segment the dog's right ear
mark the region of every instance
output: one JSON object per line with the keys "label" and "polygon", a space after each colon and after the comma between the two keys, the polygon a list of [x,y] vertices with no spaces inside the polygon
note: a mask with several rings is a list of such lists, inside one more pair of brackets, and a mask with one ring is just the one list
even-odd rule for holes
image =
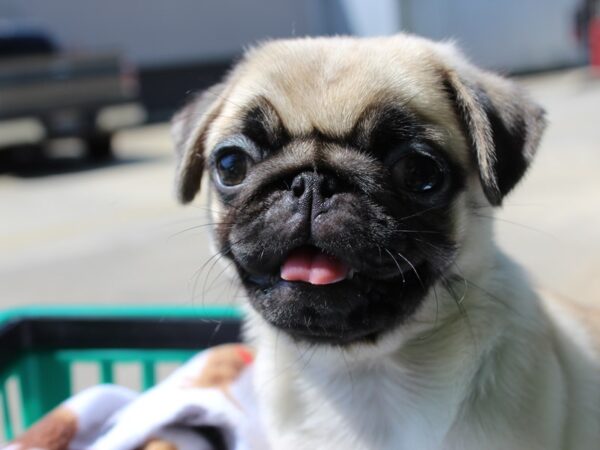
{"label": "dog's right ear", "polygon": [[223,82],[214,86],[197,96],[176,114],[172,120],[171,134],[174,142],[177,159],[176,180],[176,194],[179,201],[183,203],[188,203],[192,201],[200,188],[205,162],[205,153],[204,144],[209,127],[220,112],[224,103],[225,90],[227,83]]}

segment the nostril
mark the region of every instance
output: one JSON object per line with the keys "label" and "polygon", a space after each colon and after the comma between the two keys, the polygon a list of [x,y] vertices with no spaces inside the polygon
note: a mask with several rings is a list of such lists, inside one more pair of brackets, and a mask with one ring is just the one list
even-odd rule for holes
{"label": "nostril", "polygon": [[326,177],[323,181],[321,187],[321,195],[325,198],[327,198],[333,196],[338,190],[338,183],[336,179],[332,177]]}
{"label": "nostril", "polygon": [[291,186],[291,190],[294,196],[299,197],[301,197],[304,193],[306,186],[305,180],[303,176],[297,176],[293,181]]}
{"label": "nostril", "polygon": [[295,198],[303,198],[307,195],[309,190],[316,199],[324,200],[332,197],[342,189],[341,181],[334,176],[329,174],[321,174],[314,172],[304,172],[296,175],[290,185],[286,185],[286,186]]}

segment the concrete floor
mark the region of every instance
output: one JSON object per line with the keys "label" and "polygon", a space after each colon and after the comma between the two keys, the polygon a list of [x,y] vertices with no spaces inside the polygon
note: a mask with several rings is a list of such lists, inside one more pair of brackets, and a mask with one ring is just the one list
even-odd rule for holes
{"label": "concrete floor", "polygon": [[[179,207],[172,196],[173,165],[168,127],[165,123],[122,133],[114,140],[119,162],[103,166],[90,166],[68,158],[59,159],[42,170],[24,169],[0,174],[0,308],[37,304],[145,304],[198,305],[216,303],[234,303],[240,294],[222,274],[222,267],[209,259],[206,212],[201,201],[195,206]],[[532,170],[522,185],[508,198],[497,223],[498,238],[502,246],[528,269],[536,282],[560,293],[589,302],[600,301],[600,79],[591,79],[583,69],[525,78],[521,80],[548,110],[550,125]]]}
{"label": "concrete floor", "polygon": [[497,231],[500,245],[526,267],[536,282],[543,287],[587,303],[600,303],[600,77],[592,78],[586,70],[573,70],[526,78],[521,80],[535,98],[547,109],[549,124],[531,171],[506,202],[498,216]]}

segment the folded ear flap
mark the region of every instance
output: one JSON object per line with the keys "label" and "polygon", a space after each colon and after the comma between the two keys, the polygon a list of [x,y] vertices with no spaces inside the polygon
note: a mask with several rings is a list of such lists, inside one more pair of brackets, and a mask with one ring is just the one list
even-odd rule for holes
{"label": "folded ear flap", "polygon": [[199,190],[205,161],[205,154],[204,143],[209,126],[220,112],[224,102],[225,83],[220,83],[210,88],[195,98],[177,113],[172,120],[171,134],[175,145],[176,155],[178,159],[176,173],[176,195],[180,202],[185,203],[191,202]]}
{"label": "folded ear flap", "polygon": [[449,91],[465,131],[472,153],[477,164],[484,193],[491,204],[497,206],[501,204],[503,199],[521,179],[533,159],[545,126],[544,110],[531,100],[513,83],[508,80],[490,73],[482,71],[470,65],[465,64],[459,69],[453,69],[447,72],[446,87]]}

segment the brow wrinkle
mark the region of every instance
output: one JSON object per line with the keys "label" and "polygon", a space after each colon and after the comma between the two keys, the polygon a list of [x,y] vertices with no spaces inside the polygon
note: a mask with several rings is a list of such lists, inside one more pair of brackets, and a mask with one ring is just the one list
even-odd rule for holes
{"label": "brow wrinkle", "polygon": [[251,139],[260,147],[266,150],[275,150],[285,145],[290,139],[290,133],[285,127],[275,107],[264,97],[262,96],[257,98],[250,107],[248,107],[243,117],[243,128],[242,132]]}
{"label": "brow wrinkle", "polygon": [[387,150],[393,145],[404,141],[413,139],[418,136],[423,135],[425,131],[425,126],[416,117],[411,111],[406,108],[404,104],[389,101],[384,103],[378,102],[370,105],[365,108],[359,117],[350,133],[351,137],[350,140],[354,142],[357,147],[371,153],[376,153]]}

